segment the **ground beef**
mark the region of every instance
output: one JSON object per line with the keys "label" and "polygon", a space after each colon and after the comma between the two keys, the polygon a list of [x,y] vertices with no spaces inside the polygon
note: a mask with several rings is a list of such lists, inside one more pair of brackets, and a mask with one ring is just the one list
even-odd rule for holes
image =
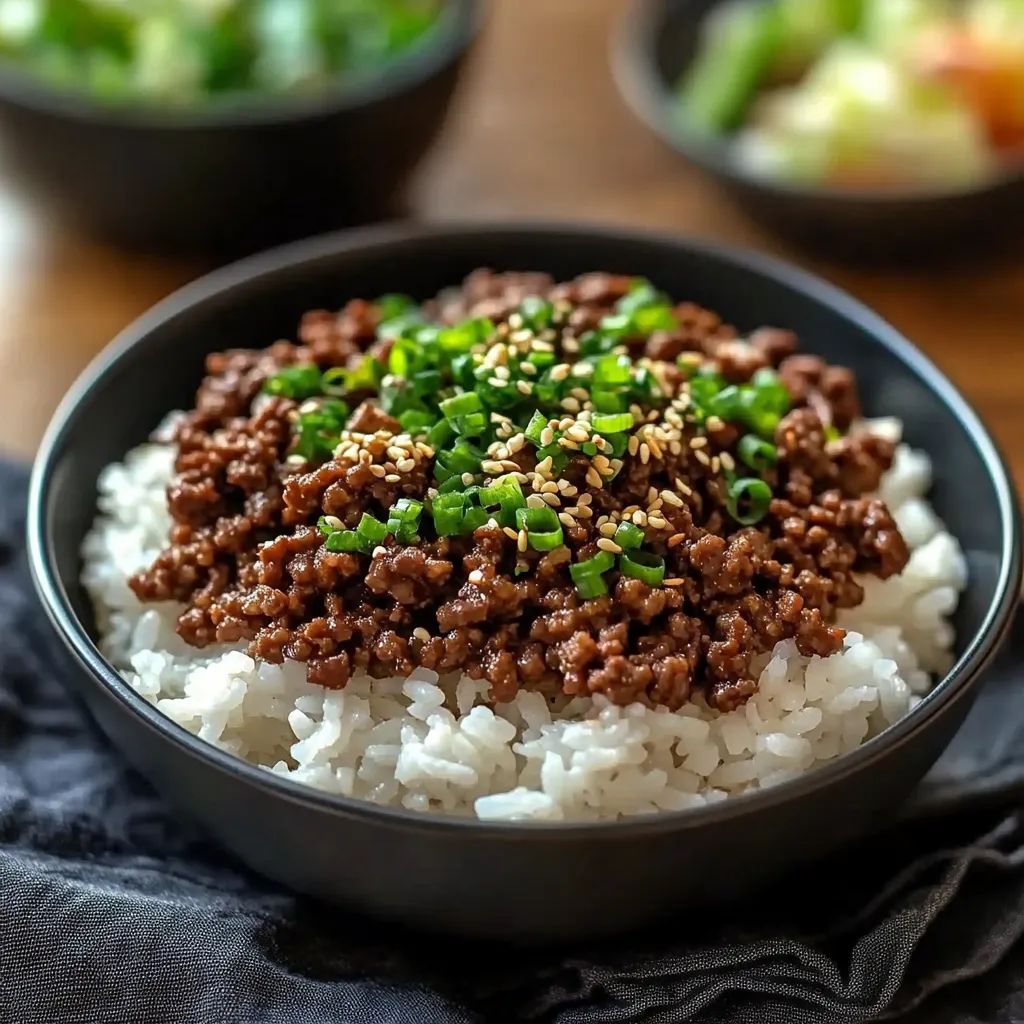
{"label": "ground beef", "polygon": [[[400,498],[429,499],[435,486],[435,450],[382,410],[374,388],[355,393],[343,428],[320,459],[299,451],[298,427],[310,401],[262,395],[266,378],[289,367],[354,368],[367,353],[386,365],[393,341],[375,336],[381,315],[373,302],[353,301],[341,313],[311,312],[302,319],[298,342],[210,355],[194,409],[176,426],[177,463],[167,502],[174,523],[169,547],[130,583],[141,600],[181,602],[178,632],[191,645],[246,642],[254,658],[306,662],[311,683],[342,688],[354,672],[403,676],[417,666],[489,680],[493,701],[508,701],[520,688],[569,695],[602,694],[620,704],[637,701],[677,708],[699,690],[718,709],[734,709],[757,690],[754,659],[787,638],[805,655],[829,656],[844,644],[835,612],[861,603],[864,574],[886,578],[903,570],[909,554],[891,514],[873,494],[893,457],[893,445],[858,426],[860,405],[852,372],[798,352],[793,333],[770,327],[742,339],[714,313],[688,303],[672,307],[675,326],[622,338],[620,350],[651,373],[660,392],[634,409],[635,429],[620,460],[567,447],[570,462],[556,474],[500,413],[482,482],[515,471],[529,503],[556,509],[565,543],[551,551],[535,551],[514,529],[491,522],[468,536],[434,537],[426,515],[422,539],[402,544],[389,534],[371,553],[328,551],[322,526],[354,529],[365,512],[382,520]],[[630,277],[597,273],[558,285],[545,274],[480,272],[423,306],[424,315],[443,325],[488,316],[498,326],[486,346],[510,346],[523,332],[518,310],[525,298],[539,296],[552,302],[555,319],[535,339],[567,364],[634,285]],[[688,378],[699,367],[737,385],[772,367],[793,399],[774,430],[775,463],[761,472],[774,494],[762,518],[746,527],[733,518],[726,476],[736,467],[742,427],[712,416],[699,424],[687,410]],[[652,586],[613,569],[606,573],[607,594],[581,597],[568,566],[615,546],[614,530],[626,520],[643,530],[645,546],[666,562],[664,585]],[[584,388],[570,391],[561,406],[573,430],[591,394]]]}

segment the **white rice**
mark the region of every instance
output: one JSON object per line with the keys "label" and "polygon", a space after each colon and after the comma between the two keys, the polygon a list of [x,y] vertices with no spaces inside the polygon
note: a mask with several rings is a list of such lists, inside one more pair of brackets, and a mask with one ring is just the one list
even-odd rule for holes
{"label": "white rice", "polygon": [[[930,486],[929,457],[902,445],[881,489],[914,553],[903,575],[885,582],[869,579],[865,603],[839,620],[850,629],[844,650],[826,659],[801,657],[789,640],[761,659],[759,691],[742,709],[722,714],[696,699],[675,713],[636,705],[619,709],[600,697],[575,699],[554,707],[538,694],[525,692],[493,710],[481,703],[488,684],[418,668],[408,679],[356,677],[340,692],[306,683],[304,664],[258,664],[241,645],[195,650],[175,634],[176,605],[140,605],[127,585],[128,577],[151,562],[167,541],[170,524],[165,497],[175,453],[168,444],[148,444],[103,471],[99,484],[99,516],[84,545],[84,582],[96,606],[103,652],[134,688],[168,717],[211,744],[283,776],[335,793],[395,806],[491,819],[590,820],[696,807],[784,781],[849,752],[907,713],[951,664],[952,628],[948,620],[966,582],[965,558],[924,497]],[[887,420],[874,427],[898,435],[899,423]]]}

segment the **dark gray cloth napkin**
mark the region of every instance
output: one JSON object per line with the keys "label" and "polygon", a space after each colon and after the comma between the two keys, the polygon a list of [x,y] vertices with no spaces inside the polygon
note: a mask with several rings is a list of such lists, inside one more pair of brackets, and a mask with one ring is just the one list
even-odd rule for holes
{"label": "dark gray cloth napkin", "polygon": [[[841,858],[773,887],[772,893],[725,916],[683,916],[669,928],[592,949],[519,951],[409,935],[295,898],[230,863],[170,816],[161,801],[121,763],[59,683],[67,664],[30,591],[23,550],[25,476],[21,468],[0,465],[0,1023],[23,1024],[494,1024],[517,1021],[575,1024],[718,1022],[845,1024],[879,1018],[932,1024],[994,1024],[1024,1019],[1024,717],[1015,666],[1024,654],[1024,627],[992,675],[969,723],[925,783],[901,823]],[[714,864],[681,865],[705,873],[714,885]]]}

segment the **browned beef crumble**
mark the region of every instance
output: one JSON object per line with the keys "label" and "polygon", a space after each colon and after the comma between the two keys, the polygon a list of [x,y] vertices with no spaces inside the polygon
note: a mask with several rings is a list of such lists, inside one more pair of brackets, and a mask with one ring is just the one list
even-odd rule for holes
{"label": "browned beef crumble", "polygon": [[[355,300],[340,313],[310,312],[302,321],[298,343],[211,355],[194,408],[177,427],[177,475],[167,495],[174,524],[169,547],[130,583],[141,600],[183,602],[177,631],[192,646],[246,640],[253,657],[277,663],[287,658],[306,662],[311,682],[341,688],[357,668],[375,675],[406,674],[419,665],[441,672],[459,670],[489,681],[494,701],[509,701],[520,688],[569,694],[604,694],[621,705],[635,700],[677,708],[698,688],[720,710],[735,708],[757,689],[751,659],[792,637],[802,654],[828,656],[841,648],[845,632],[834,624],[836,610],[857,606],[865,596],[857,575],[893,576],[907,564],[908,551],[886,506],[872,495],[893,457],[893,445],[855,427],[861,409],[852,372],[797,352],[793,333],[767,327],[744,339],[712,313],[688,303],[674,307],[678,328],[629,341],[632,356],[646,358],[665,395],[635,436],[616,477],[606,484],[577,456],[545,491],[563,520],[565,545],[550,552],[521,551],[516,534],[488,524],[467,537],[431,539],[406,547],[390,536],[371,555],[328,552],[316,521],[326,514],[353,528],[364,511],[385,519],[388,507],[403,496],[423,499],[432,485],[432,449],[408,437],[368,394],[352,406],[349,441],[321,466],[288,457],[297,402],[259,395],[264,381],[283,366],[311,361],[323,368],[348,365],[366,350],[386,360],[389,343],[376,341],[377,309]],[[741,527],[727,515],[721,468],[734,458],[739,428],[709,419],[703,436],[664,407],[686,380],[676,361],[687,353],[715,366],[727,381],[744,382],[762,367],[776,367],[794,402],[775,432],[779,463],[765,475],[776,497],[757,526]],[[580,334],[595,327],[630,287],[631,278],[594,273],[560,285],[541,274],[497,274],[481,270],[424,309],[445,324],[485,315],[503,326],[526,296],[545,296],[567,315],[554,343],[569,362]],[[567,565],[596,553],[598,540],[625,518],[644,530],[646,546],[667,561],[666,584],[656,588],[612,570],[608,595],[584,601],[571,581]],[[533,447],[524,444],[504,464],[539,484]],[[658,430],[680,424],[672,441],[658,444]]]}

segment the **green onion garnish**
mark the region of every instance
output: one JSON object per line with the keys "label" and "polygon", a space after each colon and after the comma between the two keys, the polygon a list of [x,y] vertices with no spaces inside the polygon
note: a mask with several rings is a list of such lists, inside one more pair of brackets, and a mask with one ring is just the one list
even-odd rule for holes
{"label": "green onion garnish", "polygon": [[748,526],[757,523],[766,515],[772,499],[772,490],[766,482],[758,478],[738,478],[731,482],[728,489],[727,509],[731,517],[742,525]]}
{"label": "green onion garnish", "polygon": [[623,314],[630,315],[641,309],[652,306],[666,306],[670,303],[666,296],[656,290],[649,280],[638,278],[632,282],[629,292],[616,302],[616,311]]}
{"label": "green onion garnish", "polygon": [[825,426],[824,434],[826,442],[830,443],[841,439],[843,435],[840,430],[833,425]]}
{"label": "green onion garnish", "polygon": [[622,433],[631,429],[634,424],[633,416],[630,412],[614,414],[594,414],[591,421],[594,431],[603,435]]}
{"label": "green onion garnish", "polygon": [[529,296],[523,300],[519,307],[518,312],[523,321],[524,327],[536,333],[550,326],[554,315],[554,308],[551,303],[537,296]]}
{"label": "green onion garnish", "polygon": [[492,515],[484,508],[477,505],[466,510],[462,523],[461,533],[471,533],[477,529],[487,524]]}
{"label": "green onion garnish", "polygon": [[748,434],[741,438],[738,445],[738,452],[741,459],[747,466],[758,472],[765,472],[777,463],[778,455],[777,450],[774,445],[752,434]]}
{"label": "green onion garnish", "polygon": [[283,369],[265,381],[263,387],[264,393],[300,401],[321,395],[322,377],[320,368],[313,364],[301,364]]}
{"label": "green onion garnish", "polygon": [[639,580],[653,587],[658,587],[663,583],[665,576],[665,563],[662,557],[653,553],[637,549],[623,552],[619,560],[620,571],[625,575]]}
{"label": "green onion garnish", "polygon": [[449,422],[445,419],[441,419],[427,432],[427,442],[435,451],[451,441],[454,437],[454,432]]}
{"label": "green onion garnish", "polygon": [[370,548],[383,542],[388,532],[386,525],[367,513],[363,513],[356,531],[366,542]]}
{"label": "green onion garnish", "polygon": [[463,532],[463,522],[467,500],[466,495],[460,491],[455,491],[448,493],[440,494],[433,501],[431,510],[436,531],[439,536],[452,536]]}
{"label": "green onion garnish", "polygon": [[492,486],[481,488],[478,494],[481,507],[488,510],[498,505],[499,511],[496,516],[501,526],[510,527],[515,526],[517,510],[525,508],[526,503],[519,483],[515,476],[507,475],[496,480]]}
{"label": "green onion garnish", "polygon": [[476,392],[470,391],[441,401],[440,408],[444,416],[450,421],[466,415],[483,411],[483,405],[479,396]]}
{"label": "green onion garnish", "polygon": [[417,543],[419,539],[417,531],[419,521],[423,508],[422,502],[408,498],[401,498],[391,507],[386,527],[388,533],[393,534],[400,543],[411,544]]}
{"label": "green onion garnish", "polygon": [[544,430],[548,425],[548,418],[537,409],[531,418],[524,432],[527,439],[536,446],[540,447],[542,443],[541,437]]}
{"label": "green onion garnish", "polygon": [[355,530],[344,529],[331,532],[327,537],[324,545],[327,550],[336,553],[365,553],[367,544],[364,538]]}
{"label": "green onion garnish", "polygon": [[408,312],[414,305],[413,299],[403,294],[387,294],[378,298],[375,303],[378,314],[379,322],[383,323],[394,319]]}
{"label": "green onion garnish", "polygon": [[632,368],[632,362],[628,355],[611,354],[600,358],[595,365],[593,375],[593,383],[602,387],[609,387],[619,385],[627,385],[631,382]]}
{"label": "green onion garnish", "polygon": [[454,418],[450,422],[458,435],[473,438],[479,438],[486,432],[488,424],[486,415],[481,412],[476,412]]}
{"label": "green onion garnish", "polygon": [[440,371],[431,369],[417,372],[413,374],[412,379],[413,389],[420,398],[430,398],[436,395],[442,386],[442,375]]}
{"label": "green onion garnish", "polygon": [[435,418],[432,414],[420,410],[410,409],[399,415],[398,420],[402,431],[411,435],[421,434],[427,432],[435,422]]}
{"label": "green onion garnish", "polygon": [[556,513],[549,507],[543,508],[520,508],[515,512],[516,525],[521,530],[525,528],[527,532],[527,539],[530,546],[539,551],[549,551],[559,547],[564,543],[563,530]]}
{"label": "green onion garnish", "polygon": [[628,522],[621,522],[617,528],[612,539],[624,550],[629,550],[640,547],[644,539],[644,532],[632,523]]}
{"label": "green onion garnish", "polygon": [[570,574],[578,591],[583,598],[588,599],[607,594],[608,588],[602,574],[615,566],[615,556],[609,552],[599,551],[596,555],[584,561],[570,565]]}

